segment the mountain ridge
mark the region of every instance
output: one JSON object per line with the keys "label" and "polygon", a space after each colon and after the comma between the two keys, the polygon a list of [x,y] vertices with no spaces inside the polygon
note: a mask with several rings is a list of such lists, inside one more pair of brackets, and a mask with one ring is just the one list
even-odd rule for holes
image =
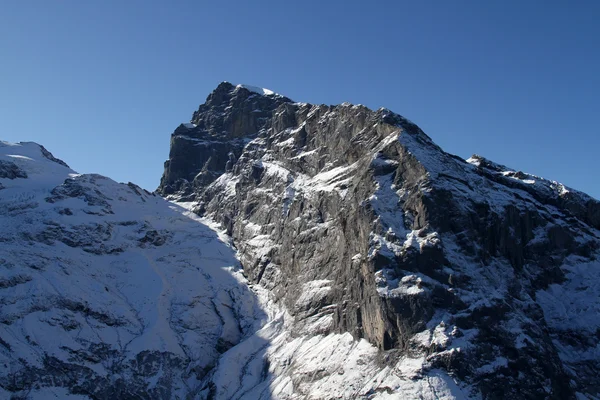
{"label": "mountain ridge", "polygon": [[298,103],[269,90],[223,82],[200,104],[189,123],[178,125],[171,137],[171,149],[157,193],[149,193],[131,183],[122,185],[96,174],[78,174],[37,143],[0,144],[0,245],[0,366],[0,395],[18,398],[74,398],[323,399],[327,398],[520,399],[593,399],[599,397],[600,286],[600,213],[597,200],[553,181],[516,171],[476,155],[466,160],[445,152],[415,124],[385,108],[375,110],[347,103],[335,106]]}

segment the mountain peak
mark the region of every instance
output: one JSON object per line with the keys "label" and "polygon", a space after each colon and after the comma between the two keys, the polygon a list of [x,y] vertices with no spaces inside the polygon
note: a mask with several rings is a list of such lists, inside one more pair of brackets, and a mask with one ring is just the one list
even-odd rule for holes
{"label": "mountain peak", "polygon": [[53,156],[45,147],[34,142],[26,142],[12,143],[4,141],[0,141],[0,178],[9,178],[1,187],[6,188],[41,187],[52,187],[57,185],[69,177],[76,174],[65,162]]}
{"label": "mountain peak", "polygon": [[[64,167],[70,168],[65,162],[55,157],[43,146],[35,142],[21,142],[15,143],[4,141],[0,141],[0,157],[5,158],[7,157],[18,158],[38,159],[40,155],[43,157]],[[14,154],[8,154],[10,153],[16,153]]]}
{"label": "mountain peak", "polygon": [[[290,102],[263,89],[222,83],[215,95],[194,114],[194,128],[175,130],[159,193],[173,200],[194,201],[197,214],[219,222],[236,245],[247,277],[258,286],[267,288],[291,313],[290,329],[302,337],[321,335],[337,344],[334,334],[344,332],[365,339],[385,353],[390,371],[401,397],[419,397],[409,390],[437,370],[459,379],[476,394],[479,390],[485,397],[536,398],[550,389],[553,398],[572,398],[573,390],[567,382],[577,382],[579,391],[594,393],[594,373],[589,373],[578,355],[594,349],[596,344],[577,332],[600,332],[600,319],[591,311],[600,309],[598,287],[589,283],[600,279],[597,260],[600,256],[600,203],[561,184],[502,166],[476,155],[466,160],[443,151],[413,122],[385,108],[375,110],[347,103],[332,106]],[[342,373],[336,380],[338,389],[357,384]],[[519,375],[513,375],[511,365],[519,365]],[[559,346],[544,346],[556,340]],[[446,397],[468,397],[454,393]],[[323,398],[336,397],[329,391]],[[540,384],[542,375],[549,384]]]}
{"label": "mountain peak", "polygon": [[284,96],[269,89],[246,84],[239,84],[235,85],[227,81],[223,81],[215,88],[207,98],[206,103],[216,104],[231,100],[231,98],[240,96],[244,98],[248,98],[257,95],[273,98],[278,98],[283,99],[288,102],[292,102],[292,100]]}
{"label": "mountain peak", "polygon": [[269,89],[243,84],[239,84],[236,86],[236,90],[245,89],[253,93],[266,96],[281,96],[281,95]]}

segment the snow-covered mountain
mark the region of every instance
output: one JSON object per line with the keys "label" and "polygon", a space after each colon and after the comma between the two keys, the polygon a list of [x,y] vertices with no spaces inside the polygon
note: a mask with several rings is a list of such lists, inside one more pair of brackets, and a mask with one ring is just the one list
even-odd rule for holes
{"label": "snow-covered mountain", "polygon": [[598,399],[600,395],[600,202],[560,184],[496,164],[476,155],[466,161],[444,152],[414,124],[391,111],[347,104],[332,106],[297,103],[270,90],[223,82],[172,136],[170,153],[157,195],[98,175],[78,174],[36,143],[0,143],[0,362],[0,398],[156,399]]}
{"label": "snow-covered mountain", "polygon": [[0,367],[0,398],[85,398],[101,399],[205,397],[209,391],[206,376],[214,368],[222,354],[251,335],[267,321],[267,317],[242,275],[234,251],[228,242],[186,210],[132,184],[119,184],[103,176],[78,174],[37,144],[0,142]]}

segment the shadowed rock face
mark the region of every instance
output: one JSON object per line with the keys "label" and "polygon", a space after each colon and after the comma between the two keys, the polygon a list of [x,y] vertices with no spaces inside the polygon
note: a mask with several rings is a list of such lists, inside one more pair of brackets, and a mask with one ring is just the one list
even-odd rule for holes
{"label": "shadowed rock face", "polygon": [[[586,312],[600,310],[594,283],[589,280],[600,278],[599,251],[600,203],[587,195],[569,189],[560,184],[504,167],[476,155],[466,161],[444,152],[412,122],[385,109],[374,111],[359,105],[321,106],[294,102],[282,96],[258,94],[223,82],[194,113],[191,124],[179,126],[172,135],[170,154],[158,192],[174,200],[198,201],[196,212],[220,222],[235,241],[248,279],[270,290],[294,317],[297,334],[346,332],[375,344],[382,351],[382,364],[393,365],[400,359],[422,357],[423,371],[442,368],[461,381],[474,384],[485,398],[574,398],[576,392],[598,395],[600,388],[595,377],[600,370],[599,358],[593,355],[598,342],[600,321]],[[576,307],[585,298],[590,300],[588,311]]]}
{"label": "shadowed rock face", "polygon": [[224,81],[208,97],[205,104],[201,105],[189,124],[181,124],[172,135],[169,160],[165,162],[165,172],[160,182],[159,193],[167,195],[177,192],[188,196],[211,183],[220,175],[227,170],[228,161],[238,158],[248,140],[264,128],[269,121],[273,111],[280,105],[291,100],[281,96],[263,96],[243,88],[238,88]]}

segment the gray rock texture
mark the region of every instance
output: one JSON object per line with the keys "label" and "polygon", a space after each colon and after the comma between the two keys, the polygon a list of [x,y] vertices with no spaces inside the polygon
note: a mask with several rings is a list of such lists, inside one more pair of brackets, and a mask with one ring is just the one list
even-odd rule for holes
{"label": "gray rock texture", "polygon": [[[206,101],[194,114],[190,124],[181,124],[175,131],[171,138],[170,158],[165,163],[165,169],[158,192],[166,196],[177,192],[188,196],[211,183],[227,169],[228,161],[232,161],[239,157],[249,138],[266,127],[274,110],[280,105],[291,100],[281,96],[263,96],[243,88],[237,88],[224,81],[208,97]],[[236,91],[240,95],[230,96],[231,91]]]}
{"label": "gray rock texture", "polygon": [[[587,279],[599,277],[600,203],[591,197],[550,181],[502,166],[477,155],[465,161],[440,149],[417,125],[386,109],[371,110],[363,106],[346,104],[331,106],[296,103],[280,95],[264,95],[222,82],[194,114],[190,124],[180,125],[172,135],[170,153],[158,192],[172,200],[197,202],[195,213],[217,220],[234,240],[248,279],[269,290],[294,318],[296,334],[350,333],[356,338],[365,338],[381,350],[381,365],[394,365],[401,357],[423,357],[423,370],[440,369],[477,389],[483,398],[564,399],[600,395],[600,359],[597,355],[600,333],[598,320],[576,306],[582,296],[592,299],[591,310],[597,305],[596,283]],[[573,325],[559,310],[572,310],[579,323]],[[436,340],[436,332],[446,332],[445,340]],[[328,290],[317,290],[322,282],[327,282]]]}

